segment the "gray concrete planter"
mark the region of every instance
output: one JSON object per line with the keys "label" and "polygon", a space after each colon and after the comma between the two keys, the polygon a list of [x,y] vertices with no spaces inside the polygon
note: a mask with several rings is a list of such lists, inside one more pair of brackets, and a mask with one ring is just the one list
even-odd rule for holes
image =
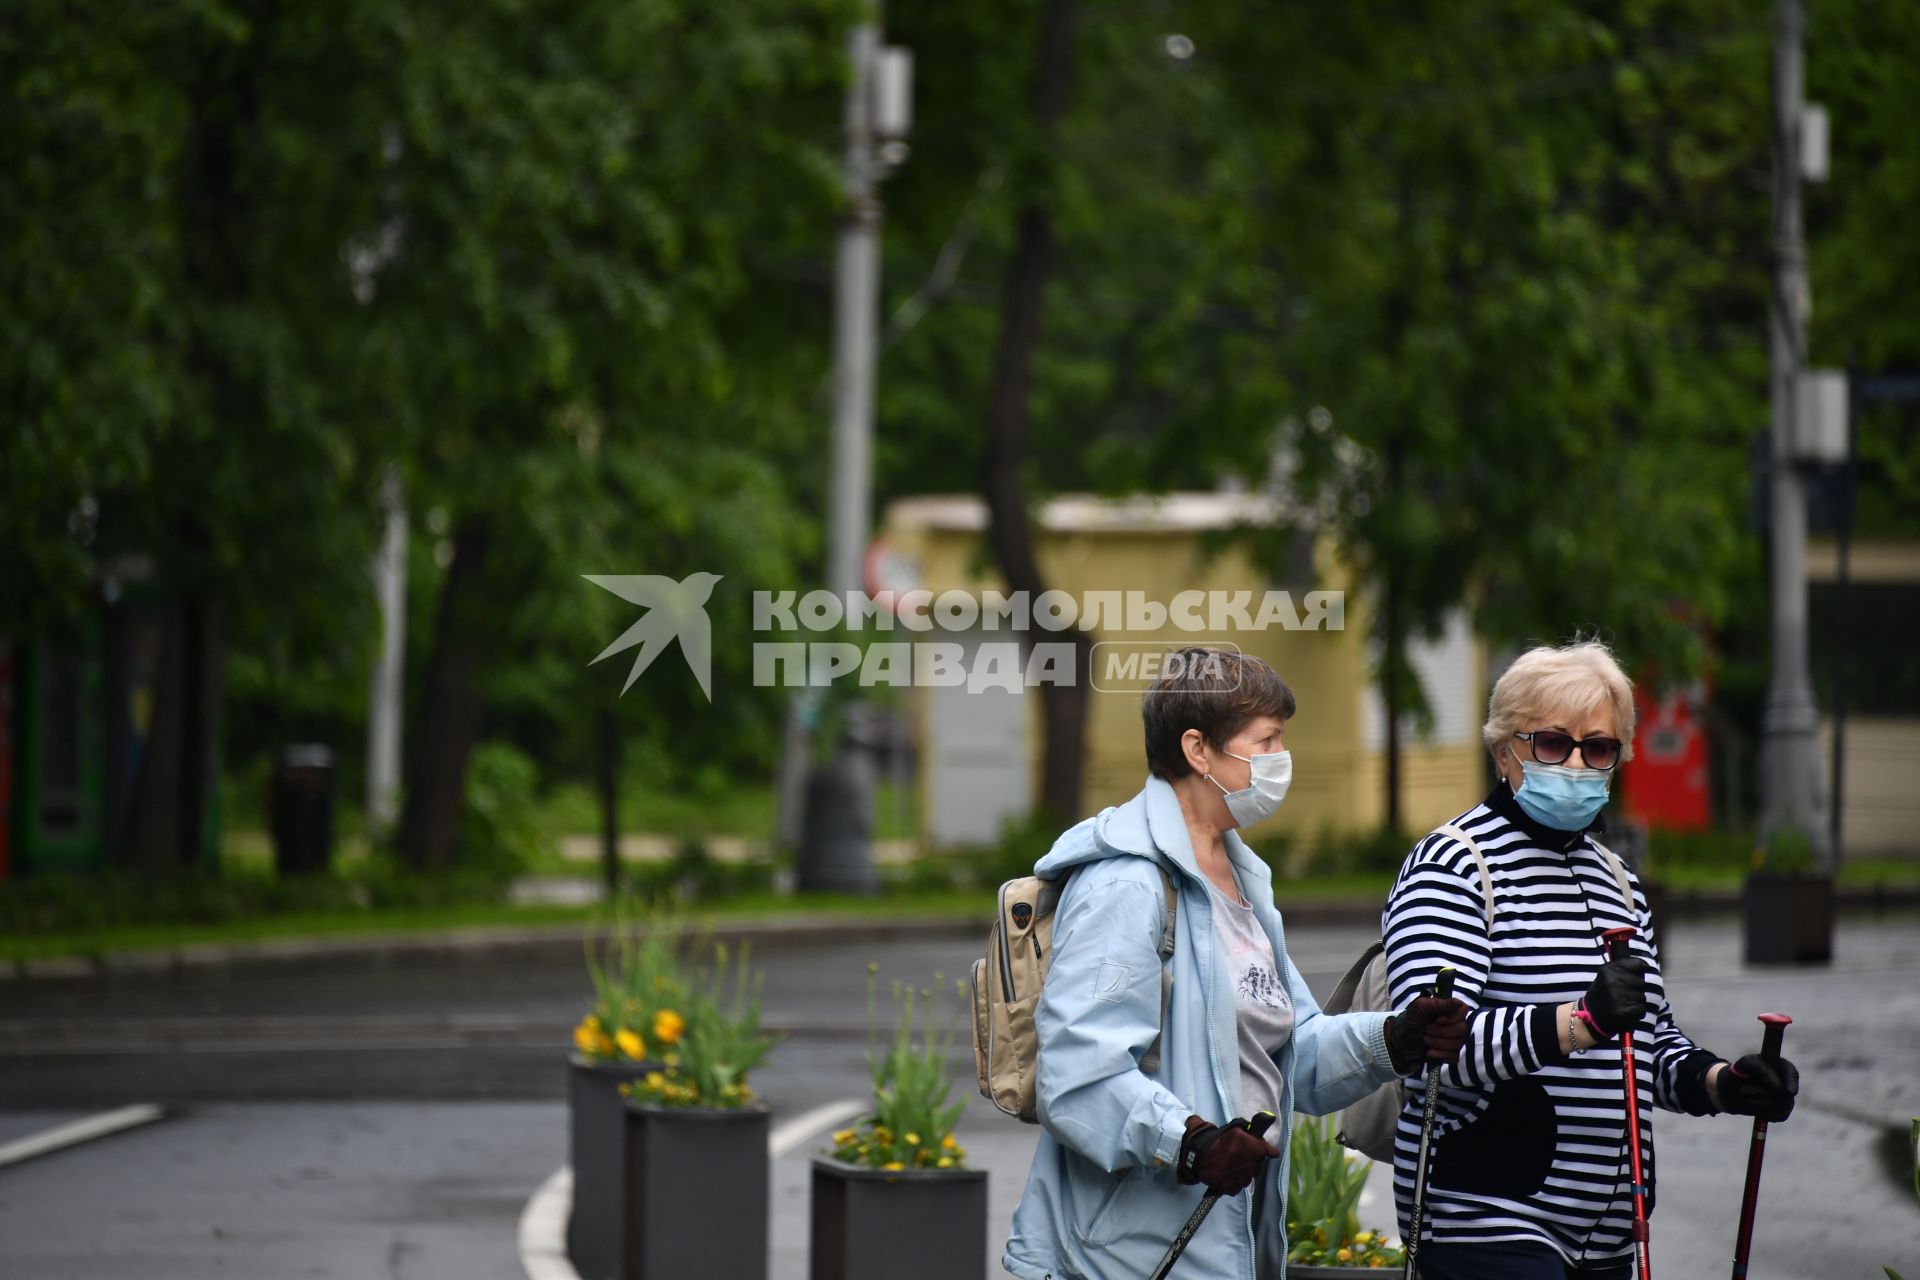
{"label": "gray concrete planter", "polygon": [[921,1280],[979,1280],[987,1268],[987,1171],[970,1169],[886,1171],[853,1166],[822,1156],[812,1160],[810,1280],[896,1280],[899,1276]]}
{"label": "gray concrete planter", "polygon": [[709,1109],[629,1105],[626,1110],[627,1197],[625,1231],[626,1268],[621,1280],[682,1280],[687,1277],[764,1280],[767,1274],[770,1179],[768,1143],[769,1117],[765,1108]]}
{"label": "gray concrete planter", "polygon": [[581,1280],[619,1280],[625,1273],[624,1242],[624,1208],[626,1200],[626,1128],[624,1099],[618,1094],[618,1086],[661,1068],[659,1062],[590,1062],[576,1055],[569,1063],[569,1153],[573,1177],[572,1210],[567,1233],[567,1252]]}

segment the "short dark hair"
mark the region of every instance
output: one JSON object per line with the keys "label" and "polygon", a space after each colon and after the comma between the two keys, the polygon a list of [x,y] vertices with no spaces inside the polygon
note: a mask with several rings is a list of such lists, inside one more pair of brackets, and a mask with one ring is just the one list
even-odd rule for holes
{"label": "short dark hair", "polygon": [[1273,716],[1284,722],[1297,712],[1294,693],[1266,661],[1234,650],[1188,647],[1167,654],[1163,672],[1143,694],[1142,704],[1147,762],[1152,775],[1171,782],[1192,772],[1180,743],[1187,729],[1197,729],[1208,744],[1220,749],[1256,717]]}

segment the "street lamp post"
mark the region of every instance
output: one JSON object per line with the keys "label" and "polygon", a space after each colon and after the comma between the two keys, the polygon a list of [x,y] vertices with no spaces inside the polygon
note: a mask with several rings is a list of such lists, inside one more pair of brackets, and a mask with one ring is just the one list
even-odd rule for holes
{"label": "street lamp post", "polygon": [[[1805,835],[1820,866],[1831,869],[1835,855],[1820,789],[1818,715],[1810,679],[1806,572],[1807,502],[1803,464],[1821,459],[1821,441],[1833,433],[1832,377],[1813,376],[1806,364],[1810,293],[1800,194],[1801,179],[1825,177],[1826,116],[1804,104],[1804,12],[1801,0],[1776,0],[1773,75],[1773,282],[1769,312],[1771,371],[1770,511],[1772,624],[1771,673],[1763,724],[1763,841],[1789,830]],[[1844,391],[1838,410],[1844,416]]]}
{"label": "street lamp post", "polygon": [[[845,206],[837,238],[834,308],[833,428],[826,578],[829,589],[843,598],[864,588],[863,563],[870,534],[874,403],[880,288],[880,232],[882,213],[877,187],[888,168],[905,158],[911,99],[911,55],[906,50],[882,46],[877,4],[873,15],[848,33],[851,76],[845,107]],[[874,886],[871,853],[872,770],[859,742],[844,729],[833,761],[807,779],[797,872],[801,888],[868,890]],[[811,721],[815,707],[796,708],[798,719]]]}

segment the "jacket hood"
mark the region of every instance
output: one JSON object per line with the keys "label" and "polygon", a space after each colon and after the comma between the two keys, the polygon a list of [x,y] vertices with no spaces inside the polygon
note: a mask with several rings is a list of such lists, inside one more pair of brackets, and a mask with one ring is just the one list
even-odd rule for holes
{"label": "jacket hood", "polygon": [[[1047,880],[1057,880],[1079,865],[1127,855],[1164,863],[1198,880],[1200,875],[1178,796],[1168,781],[1149,775],[1141,792],[1121,805],[1112,806],[1068,829],[1035,865],[1034,875]],[[1228,854],[1250,892],[1249,876],[1263,887],[1271,880],[1271,870],[1246,845],[1237,831],[1229,830],[1224,837]]]}

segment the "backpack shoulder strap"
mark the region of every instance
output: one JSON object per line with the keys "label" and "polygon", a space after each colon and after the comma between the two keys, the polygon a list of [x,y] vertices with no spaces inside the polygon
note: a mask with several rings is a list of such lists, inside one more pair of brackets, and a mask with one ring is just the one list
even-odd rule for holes
{"label": "backpack shoulder strap", "polygon": [[1158,952],[1161,960],[1161,984],[1160,1029],[1141,1060],[1140,1069],[1150,1075],[1158,1070],[1160,1063],[1160,1046],[1165,1027],[1173,982],[1173,978],[1169,962],[1175,950],[1178,903],[1178,891],[1164,864],[1157,864],[1162,878],[1165,894],[1165,908]]}
{"label": "backpack shoulder strap", "polygon": [[1163,882],[1165,897],[1165,908],[1159,953],[1163,960],[1171,957],[1175,949],[1176,927],[1178,908],[1178,893],[1173,881],[1165,866],[1160,864],[1159,869]]}
{"label": "backpack shoulder strap", "polygon": [[1346,1013],[1354,1010],[1354,1001],[1370,964],[1384,952],[1384,940],[1376,939],[1349,968],[1322,1007],[1325,1013]]}
{"label": "backpack shoulder strap", "polygon": [[1484,916],[1487,929],[1491,933],[1495,918],[1495,903],[1489,868],[1483,853],[1474,838],[1456,824],[1449,823],[1436,828],[1433,834],[1448,836],[1464,844],[1471,854],[1476,865],[1483,901]]}
{"label": "backpack shoulder strap", "polygon": [[1628,872],[1623,861],[1606,846],[1589,836],[1590,843],[1604,857],[1612,873],[1629,917],[1637,917],[1637,911]]}

